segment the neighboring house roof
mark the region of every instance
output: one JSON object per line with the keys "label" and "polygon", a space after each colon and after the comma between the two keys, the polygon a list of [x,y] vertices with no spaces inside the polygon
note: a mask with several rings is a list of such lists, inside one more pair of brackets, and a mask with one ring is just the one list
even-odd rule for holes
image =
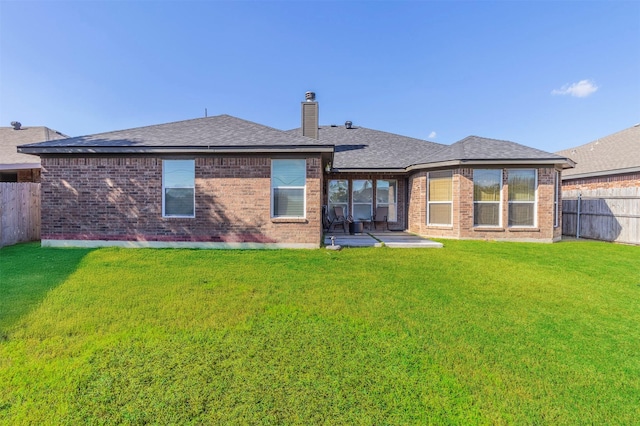
{"label": "neighboring house roof", "polygon": [[[542,163],[549,164],[562,164],[566,167],[570,167],[574,164],[566,157],[507,141],[470,136],[451,145],[446,145],[360,127],[347,128],[342,126],[320,126],[319,135],[319,142],[329,142],[335,145],[333,169],[337,171],[365,170],[406,170],[456,165],[497,163],[522,164]],[[289,133],[300,134],[301,129],[292,129]]]}
{"label": "neighboring house roof", "polygon": [[288,152],[293,151],[316,152],[333,152],[333,146],[320,144],[315,140],[291,134],[269,127],[227,115],[221,115],[201,118],[97,134],[35,144],[20,146],[20,151],[39,154],[56,153],[112,153],[175,152],[218,152],[255,151]]}
{"label": "neighboring house roof", "polygon": [[39,158],[33,155],[18,153],[16,147],[23,144],[66,138],[69,137],[59,132],[43,126],[34,126],[32,127],[23,127],[19,130],[16,130],[12,127],[0,127],[0,170],[14,170],[40,168],[40,162]]}
{"label": "neighboring house roof", "polygon": [[569,157],[576,162],[576,168],[563,172],[563,179],[572,179],[605,175],[628,173],[640,171],[640,124],[634,126],[613,134],[580,146],[560,151],[557,154]]}

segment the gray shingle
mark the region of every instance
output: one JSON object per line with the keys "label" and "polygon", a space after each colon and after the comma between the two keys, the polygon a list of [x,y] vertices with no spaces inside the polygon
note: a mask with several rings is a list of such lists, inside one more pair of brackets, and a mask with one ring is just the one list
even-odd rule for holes
{"label": "gray shingle", "polygon": [[[343,126],[320,126],[319,139],[320,143],[329,143],[335,145],[333,168],[342,169],[360,168],[365,169],[402,169],[442,149],[445,145],[376,130],[360,127],[354,127],[347,129]],[[300,129],[292,129],[289,133],[300,134]]]}
{"label": "gray shingle", "polygon": [[[566,158],[547,152],[508,141],[470,136],[450,146],[361,127],[349,129],[344,127],[320,126],[319,138],[320,142],[329,142],[335,145],[334,168],[341,169],[404,169],[412,166],[423,165],[453,161],[494,160],[540,161],[545,160],[563,163]],[[290,133],[300,134],[300,129],[292,129]]]}
{"label": "gray shingle", "polygon": [[89,148],[170,148],[247,147],[265,148],[272,147],[293,147],[297,146],[312,147],[321,145],[318,141],[284,132],[276,129],[227,115],[214,116],[136,128],[97,134],[22,146],[22,148]]}
{"label": "gray shingle", "polygon": [[448,149],[441,151],[434,160],[437,161],[460,160],[464,161],[479,160],[561,160],[565,159],[565,157],[509,141],[486,138],[475,136],[469,136],[449,146]]}
{"label": "gray shingle", "polygon": [[13,127],[0,127],[0,164],[6,165],[13,164],[30,164],[39,167],[40,160],[37,156],[26,154],[18,153],[16,147],[23,144],[67,138],[68,136],[56,131],[43,126],[26,126],[14,131]]}
{"label": "gray shingle", "polygon": [[610,174],[627,169],[640,168],[640,124],[580,146],[564,150],[558,152],[559,155],[566,156],[570,158],[576,162],[576,168],[563,172],[563,178],[586,174]]}

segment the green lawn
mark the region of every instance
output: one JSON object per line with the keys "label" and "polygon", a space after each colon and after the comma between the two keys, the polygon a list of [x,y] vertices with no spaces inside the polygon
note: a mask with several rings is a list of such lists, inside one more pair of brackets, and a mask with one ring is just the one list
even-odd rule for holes
{"label": "green lawn", "polygon": [[340,251],[217,251],[130,249],[45,249],[31,243],[0,249],[0,423],[13,424],[168,424],[237,423],[298,424],[636,424],[640,416],[640,248],[593,242],[566,242],[550,245],[445,240],[443,249],[350,248]]}

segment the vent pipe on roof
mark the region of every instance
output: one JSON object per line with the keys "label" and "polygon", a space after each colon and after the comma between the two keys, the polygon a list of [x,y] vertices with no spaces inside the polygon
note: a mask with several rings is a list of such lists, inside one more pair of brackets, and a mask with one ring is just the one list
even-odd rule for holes
{"label": "vent pipe on roof", "polygon": [[305,102],[302,102],[302,109],[301,113],[302,117],[301,121],[302,135],[308,137],[315,139],[319,139],[319,109],[318,104],[315,100],[315,92],[305,92]]}
{"label": "vent pipe on roof", "polygon": [[21,123],[17,121],[13,121],[10,123],[14,130],[21,130]]}
{"label": "vent pipe on roof", "polygon": [[352,129],[352,122],[350,121],[346,121],[345,124],[345,128],[348,129]]}

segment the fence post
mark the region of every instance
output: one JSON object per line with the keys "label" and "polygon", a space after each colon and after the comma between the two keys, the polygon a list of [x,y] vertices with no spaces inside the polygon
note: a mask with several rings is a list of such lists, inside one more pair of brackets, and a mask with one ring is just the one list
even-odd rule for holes
{"label": "fence post", "polygon": [[578,196],[577,203],[577,207],[576,234],[576,239],[580,239],[580,221],[581,201],[581,193],[579,193]]}

